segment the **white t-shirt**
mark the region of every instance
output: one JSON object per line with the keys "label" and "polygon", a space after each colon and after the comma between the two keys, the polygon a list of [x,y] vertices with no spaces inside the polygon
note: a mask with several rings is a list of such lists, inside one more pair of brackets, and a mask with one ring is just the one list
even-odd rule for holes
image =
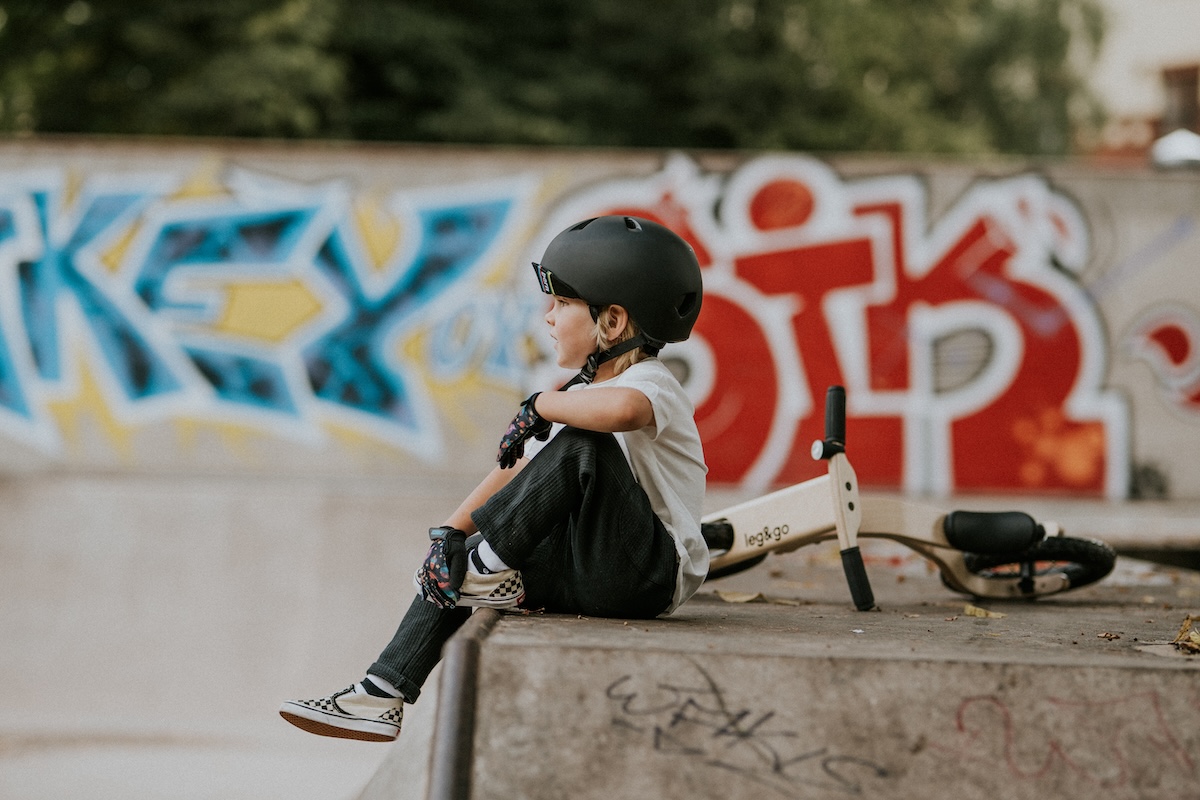
{"label": "white t-shirt", "polygon": [[[590,388],[632,388],[646,395],[653,409],[655,425],[635,431],[614,433],[630,466],[633,476],[649,497],[652,509],[674,540],[680,560],[673,601],[665,613],[671,613],[697,590],[708,572],[709,552],[701,534],[700,521],[703,505],[707,470],[699,435],[694,419],[694,407],[675,377],[658,358],[650,358],[634,364],[612,379],[596,384],[577,384],[567,391],[586,390]],[[532,458],[545,444],[529,438],[525,447],[525,456]],[[554,424],[551,437],[564,427],[560,424]]]}

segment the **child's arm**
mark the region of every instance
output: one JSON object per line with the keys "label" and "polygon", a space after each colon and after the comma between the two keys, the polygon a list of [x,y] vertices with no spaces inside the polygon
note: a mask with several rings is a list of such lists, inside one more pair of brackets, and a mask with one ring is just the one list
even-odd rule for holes
{"label": "child's arm", "polygon": [[639,430],[655,424],[653,408],[647,396],[638,390],[626,387],[597,387],[579,391],[565,392],[543,392],[538,395],[534,404],[535,411],[545,420],[587,430],[602,432],[618,432]]}
{"label": "child's arm", "polygon": [[[543,392],[538,395],[535,402],[535,410],[543,419],[587,430],[606,432],[631,431],[653,425],[655,421],[652,405],[646,395],[635,389],[623,387],[597,387],[582,391],[570,392]],[[510,469],[494,468],[468,496],[443,524],[472,535],[477,530],[469,515],[510,481],[528,461],[520,457]]]}
{"label": "child's arm", "polygon": [[532,436],[545,441],[554,422],[585,430],[610,433],[639,430],[654,426],[656,422],[653,407],[648,397],[640,391],[627,387],[604,387],[575,392],[550,392],[536,393],[522,403],[520,411],[510,424],[501,442],[498,455],[500,469],[505,470],[515,466],[524,454],[525,441]]}

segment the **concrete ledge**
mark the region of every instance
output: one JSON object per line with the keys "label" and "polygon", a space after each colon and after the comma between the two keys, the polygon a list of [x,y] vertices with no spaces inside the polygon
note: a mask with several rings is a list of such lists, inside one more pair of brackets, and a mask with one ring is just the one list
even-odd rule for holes
{"label": "concrete ledge", "polygon": [[[734,800],[779,797],[878,797],[921,800],[1194,797],[1200,784],[1200,656],[1188,656],[1170,645],[1185,617],[1200,616],[1200,573],[1122,558],[1113,574],[1094,586],[1033,602],[977,602],[947,590],[923,560],[896,544],[872,541],[866,564],[881,612],[856,612],[852,607],[835,546],[809,548],[769,559],[759,567],[710,584],[668,619],[629,621],[562,615],[504,613],[478,648],[478,669],[468,676],[475,696],[471,757],[457,776],[461,795],[472,799],[680,797]],[[370,798],[423,798],[428,776],[409,769],[372,781]],[[397,747],[388,763],[413,760]]]}
{"label": "concrete ledge", "polygon": [[427,680],[421,696],[431,699],[406,707],[401,734],[376,773],[359,796],[358,800],[464,800],[470,796],[472,747],[475,723],[479,647],[499,620],[499,613],[491,609],[479,609],[446,645],[443,659]]}
{"label": "concrete ledge", "polygon": [[442,665],[443,677],[438,690],[438,712],[429,764],[430,777],[427,797],[431,800],[466,800],[471,794],[471,771],[476,714],[479,654],[482,644],[499,619],[499,613],[492,609],[479,609],[445,645]]}
{"label": "concrete ledge", "polygon": [[387,753],[377,770],[357,796],[357,800],[426,800],[429,784],[429,766],[438,706],[434,699],[440,692],[442,665],[438,665],[429,677],[422,692],[429,694],[429,700],[405,707],[405,715],[400,736],[388,748]]}
{"label": "concrete ledge", "polygon": [[1140,604],[1084,605],[1068,602],[991,607],[1006,617],[966,617],[965,603],[903,606],[879,613],[856,613],[840,605],[730,604],[702,594],[670,619],[638,622],[560,617],[526,618],[506,615],[482,649],[471,798],[540,798],[685,797],[727,800],[770,797],[1007,798],[1129,798],[1194,795],[1200,783],[1199,658],[1165,657],[1140,648],[1174,633],[1176,613],[1152,624]]}

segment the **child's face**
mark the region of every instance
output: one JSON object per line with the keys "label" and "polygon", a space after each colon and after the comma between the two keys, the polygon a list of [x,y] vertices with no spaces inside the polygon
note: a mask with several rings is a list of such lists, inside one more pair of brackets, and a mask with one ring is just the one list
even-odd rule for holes
{"label": "child's face", "polygon": [[551,336],[555,342],[554,347],[558,367],[570,369],[582,368],[588,357],[597,350],[596,333],[596,324],[592,318],[588,305],[584,300],[553,295],[550,309],[544,318],[550,327]]}

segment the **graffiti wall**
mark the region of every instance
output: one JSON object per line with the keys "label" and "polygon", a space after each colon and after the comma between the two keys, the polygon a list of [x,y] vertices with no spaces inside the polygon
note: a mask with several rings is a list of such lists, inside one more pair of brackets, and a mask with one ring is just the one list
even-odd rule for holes
{"label": "graffiti wall", "polygon": [[555,385],[542,318],[545,302],[526,269],[555,233],[577,220],[603,213],[632,214],[662,221],[693,243],[705,275],[704,308],[692,339],[662,351],[694,400],[713,483],[758,489],[813,477],[823,468],[808,453],[822,431],[825,387],[846,386],[848,447],[864,486],[926,494],[989,492],[1108,496],[1200,496],[1191,456],[1200,442],[1200,230],[1200,176],[1106,175],[1068,166],[900,164],[824,161],[799,154],[768,154],[714,162],[682,153],[630,154],[320,149],[236,152],[109,145],[95,159],[64,146],[0,153],[0,426],[6,469],[451,471],[486,464],[506,420],[525,393]]}

